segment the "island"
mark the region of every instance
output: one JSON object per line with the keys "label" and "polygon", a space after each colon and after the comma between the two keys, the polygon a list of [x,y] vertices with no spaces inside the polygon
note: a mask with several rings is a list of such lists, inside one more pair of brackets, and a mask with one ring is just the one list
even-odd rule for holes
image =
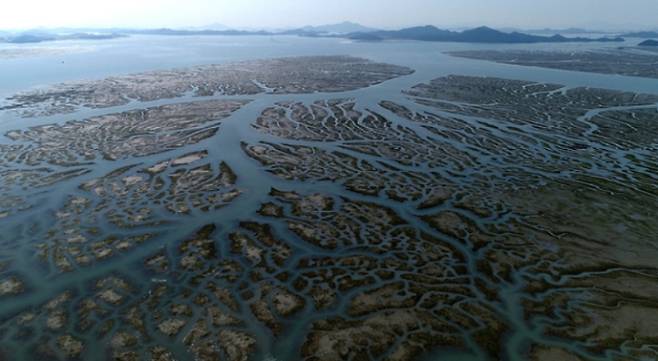
{"label": "island", "polygon": [[528,66],[575,71],[632,76],[651,78],[658,78],[658,69],[655,65],[658,60],[658,55],[637,52],[629,48],[576,51],[541,51],[519,50],[483,50],[455,51],[447,53],[453,56],[471,59],[483,60],[512,65]]}
{"label": "island", "polygon": [[429,26],[414,27],[391,31],[376,31],[351,33],[346,35],[348,38],[356,40],[385,40],[389,39],[394,40],[412,40],[440,42],[481,43],[555,43],[578,42],[620,42],[624,39],[619,37],[613,38],[604,37],[598,38],[570,37],[565,37],[561,35],[545,36],[528,34],[517,32],[507,33],[484,26],[462,31],[456,31],[444,30],[428,25]]}
{"label": "island", "polygon": [[658,40],[648,39],[650,40],[646,40],[638,44],[638,46],[645,47],[658,47]]}
{"label": "island", "polygon": [[105,40],[126,37],[126,35],[118,33],[76,33],[68,34],[46,33],[29,33],[25,33],[6,35],[0,38],[0,43],[24,44],[29,43],[36,43],[67,40]]}

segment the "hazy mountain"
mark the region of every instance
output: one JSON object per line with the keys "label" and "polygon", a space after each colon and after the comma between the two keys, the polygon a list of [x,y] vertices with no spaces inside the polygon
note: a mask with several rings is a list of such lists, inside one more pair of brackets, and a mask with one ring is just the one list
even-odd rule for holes
{"label": "hazy mountain", "polygon": [[[624,41],[620,38],[598,38],[566,37],[561,35],[545,36],[529,34],[516,31],[512,32],[505,32],[493,29],[485,26],[461,31],[456,31],[440,29],[433,26],[421,26],[389,31],[371,29],[355,23],[344,22],[338,24],[318,26],[310,26],[302,28],[278,32],[260,30],[256,31],[248,30],[234,30],[226,28],[222,30],[209,29],[205,28],[199,30],[162,28],[156,29],[100,29],[96,32],[84,32],[79,29],[67,29],[68,33],[57,33],[50,31],[41,31],[37,30],[15,34],[0,35],[0,41],[16,43],[30,43],[59,40],[84,39],[102,40],[125,36],[120,34],[143,35],[190,36],[235,36],[258,35],[295,35],[311,37],[344,37],[355,40],[364,41],[377,41],[393,39],[445,42],[496,43],[584,42],[601,41]],[[650,32],[646,32],[641,35],[656,35]],[[213,24],[218,28],[223,28],[222,24]],[[361,29],[357,31],[349,30]]]}
{"label": "hazy mountain", "polygon": [[352,40],[368,42],[374,42],[381,41],[385,40],[381,37],[370,32],[359,32],[361,33],[356,33],[350,34],[349,38]]}
{"label": "hazy mountain", "polygon": [[[368,33],[369,40],[378,40],[397,39],[426,41],[459,42],[488,43],[525,43],[558,42],[581,42],[604,41],[624,41],[620,38],[600,38],[596,39],[576,37],[572,38],[568,38],[561,35],[545,36],[533,35],[517,32],[506,33],[487,27],[480,27],[460,32],[439,29],[433,26],[424,26],[420,27],[415,27],[394,31],[377,31]],[[363,33],[353,33],[348,35],[350,39],[363,40]]]}
{"label": "hazy mountain", "polygon": [[302,28],[295,30],[300,30],[309,33],[332,34],[340,34],[361,33],[365,33],[370,32],[377,31],[377,29],[370,28],[353,22],[346,21],[341,23],[325,25],[317,26],[306,26]]}
{"label": "hazy mountain", "polygon": [[271,35],[271,33],[264,31],[253,31],[231,30],[188,30],[164,28],[160,28],[158,29],[132,29],[123,31],[127,34],[152,35],[184,36],[202,36],[225,35],[233,36],[246,35]]}
{"label": "hazy mountain", "polygon": [[21,35],[10,36],[5,38],[4,41],[8,43],[14,43],[18,44],[23,43],[35,43],[47,41],[51,41],[55,40],[55,37],[47,35],[27,34],[19,34]]}
{"label": "hazy mountain", "polygon": [[578,28],[572,27],[573,28],[555,29],[551,28],[535,29],[500,29],[501,31],[510,32],[520,32],[532,34],[543,35],[553,35],[557,34],[566,35],[592,34],[598,34],[603,35],[612,33],[608,32],[599,30],[594,30],[582,28]]}
{"label": "hazy mountain", "polygon": [[199,31],[206,30],[223,31],[232,30],[232,28],[220,23],[213,23],[204,26],[194,27],[187,27],[182,29],[184,30]]}
{"label": "hazy mountain", "polygon": [[643,31],[639,32],[634,32],[621,35],[621,36],[625,37],[634,38],[658,38],[658,31]]}
{"label": "hazy mountain", "polygon": [[50,41],[67,40],[99,40],[112,39],[121,37],[125,37],[125,35],[116,33],[83,33],[61,34],[56,34],[45,32],[26,32],[24,33],[4,35],[0,40],[2,42],[18,44],[27,43],[37,43]]}
{"label": "hazy mountain", "polygon": [[658,47],[658,40],[649,39],[644,41],[637,45],[641,46],[645,46]]}
{"label": "hazy mountain", "polygon": [[[437,41],[436,39],[446,39],[456,33],[446,30],[441,30],[433,26],[421,26],[417,27],[412,27],[399,30],[370,32],[370,35],[378,37],[382,39],[407,39],[414,40]],[[353,38],[352,34],[349,38]]]}

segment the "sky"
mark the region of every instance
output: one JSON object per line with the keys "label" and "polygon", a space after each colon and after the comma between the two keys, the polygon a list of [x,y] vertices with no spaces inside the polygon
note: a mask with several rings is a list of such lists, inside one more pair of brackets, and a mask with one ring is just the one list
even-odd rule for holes
{"label": "sky", "polygon": [[27,29],[39,27],[138,27],[142,28],[163,27],[191,27],[219,23],[235,28],[287,28],[351,21],[378,28],[398,28],[409,26],[429,24],[445,28],[465,27],[484,25],[496,27],[513,27],[531,29],[549,27],[553,28],[582,27],[593,29],[658,29],[658,0],[0,0],[0,29]]}

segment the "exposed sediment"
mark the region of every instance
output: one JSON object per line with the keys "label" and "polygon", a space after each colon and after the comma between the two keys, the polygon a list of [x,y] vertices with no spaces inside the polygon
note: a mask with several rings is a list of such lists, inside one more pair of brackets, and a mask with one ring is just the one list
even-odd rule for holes
{"label": "exposed sediment", "polygon": [[68,166],[88,163],[98,159],[117,160],[133,157],[139,157],[159,153],[197,143],[214,135],[217,131],[217,123],[245,105],[249,101],[235,100],[214,100],[198,102],[181,103],[100,116],[80,121],[70,121],[61,125],[55,124],[33,127],[26,130],[7,131],[6,136],[21,146],[3,152],[3,160],[16,162],[32,166],[46,164]]}
{"label": "exposed sediment", "polygon": [[80,107],[101,108],[122,105],[134,101],[149,101],[180,97],[188,93],[192,93],[197,96],[226,95],[250,95],[268,92],[293,94],[312,93],[317,91],[334,92],[358,89],[411,73],[411,69],[393,65],[373,62],[365,59],[345,56],[316,56],[312,57],[296,57],[261,60],[158,71],[113,77],[100,80],[84,81],[64,83],[15,95],[7,99],[8,103],[2,110],[16,110],[25,117],[70,113]]}
{"label": "exposed sediment", "polygon": [[653,78],[658,78],[658,71],[656,67],[658,56],[648,52],[639,52],[632,48],[619,48],[591,51],[542,51],[512,50],[501,51],[491,50],[457,51],[448,53],[451,55],[470,59],[485,60],[507,64],[586,72]]}
{"label": "exposed sediment", "polygon": [[[21,246],[28,262],[35,246],[39,263],[55,283],[70,274],[86,279],[58,287],[59,292],[0,319],[0,355],[14,354],[33,359],[86,359],[99,350],[114,360],[251,360],[272,356],[308,360],[417,360],[446,350],[501,360],[513,355],[531,360],[656,359],[658,249],[655,245],[658,193],[656,180],[658,135],[653,129],[658,96],[493,78],[450,76],[431,81],[364,107],[358,99],[329,99],[307,103],[294,101],[271,104],[244,131],[252,131],[241,142],[247,165],[237,164],[235,155],[223,162],[212,142],[154,160],[132,159],[137,148],[107,156],[97,148],[88,161],[126,165],[76,184],[76,191],[51,212],[55,220],[42,230],[23,231],[36,239]],[[86,169],[91,165],[70,166],[44,160],[43,171],[31,173],[0,173],[12,194],[24,183],[44,187],[76,178],[60,171]],[[16,270],[4,247],[0,251],[0,298],[9,300],[35,292],[28,276]],[[251,166],[270,173],[256,180],[266,189],[242,189],[240,169]],[[223,116],[226,104],[206,103],[179,110],[196,120],[208,105],[219,108],[215,121]],[[94,265],[111,266],[115,261],[122,266],[84,276]],[[41,135],[24,139],[36,148],[49,145]],[[134,135],[105,138],[113,149]],[[139,127],[130,112],[115,121]],[[157,154],[174,148],[149,142]],[[232,214],[245,197],[248,212]],[[159,232],[173,231],[184,236],[166,238]],[[187,131],[188,125],[164,133]],[[191,127],[218,127],[204,122]]]}
{"label": "exposed sediment", "polygon": [[[380,106],[427,131],[391,125],[383,112],[360,112],[351,100],[332,100],[310,104],[280,104],[265,111],[255,124],[257,130],[285,138],[281,143],[242,144],[245,151],[276,175],[289,180],[341,182],[350,191],[366,195],[387,195],[393,200],[410,203],[427,214],[421,218],[434,229],[476,253],[474,280],[480,296],[496,304],[502,301],[497,290],[502,283],[515,287],[527,285],[518,301],[524,305],[528,327],[540,327],[551,336],[576,341],[576,351],[535,347],[531,356],[538,359],[565,354],[576,359],[609,353],[631,357],[648,357],[655,336],[649,327],[650,317],[642,317],[657,301],[637,287],[611,289],[605,275],[617,269],[631,285],[649,281],[658,275],[650,260],[658,256],[651,237],[657,231],[650,220],[655,216],[658,190],[654,186],[656,136],[651,132],[658,97],[588,88],[566,89],[559,85],[490,78],[451,76],[416,86],[405,93],[425,111],[416,111],[395,102],[381,101]],[[362,317],[392,304],[397,311],[381,314],[378,321],[331,319],[316,323],[303,349],[308,359],[343,359],[363,354],[390,359],[412,359],[413,351],[431,346],[417,343],[398,350],[359,347],[359,339],[380,340],[383,345],[408,345],[395,336],[388,336],[383,329],[401,327],[394,335],[405,334],[404,318],[416,325],[419,313],[400,313],[399,308],[417,301],[394,291],[397,284],[374,289],[375,299],[364,293],[355,298],[348,314]],[[291,230],[306,241],[333,251],[352,246],[336,230],[356,228],[333,221],[325,226],[321,218],[307,222],[287,221]],[[390,189],[400,174],[409,177],[416,172],[420,175],[411,183],[419,190],[411,194],[436,194],[433,198],[391,196]],[[342,292],[325,290],[315,295],[316,307],[330,307]],[[346,210],[336,212],[331,202],[306,201],[319,207],[319,214],[346,214],[348,219],[360,219]],[[472,337],[495,357],[497,343],[476,334]],[[434,149],[453,150],[449,155],[420,158],[416,154],[431,155]],[[430,176],[431,185],[442,183],[446,186],[430,191],[420,179]],[[286,139],[315,141],[304,145],[286,144]],[[312,214],[307,207],[297,206],[301,215]],[[365,192],[352,184],[367,184],[370,188]],[[363,219],[364,224],[378,224],[375,219]],[[372,248],[378,243],[366,242],[363,247]],[[374,218],[396,223],[383,215]],[[432,211],[437,205],[451,210]],[[297,280],[300,287],[309,283]]]}

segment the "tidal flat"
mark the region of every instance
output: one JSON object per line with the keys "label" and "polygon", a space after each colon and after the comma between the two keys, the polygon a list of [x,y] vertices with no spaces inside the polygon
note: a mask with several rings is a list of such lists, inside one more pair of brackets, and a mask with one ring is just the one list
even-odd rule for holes
{"label": "tidal flat", "polygon": [[472,59],[484,60],[507,64],[586,72],[654,78],[658,78],[658,55],[651,49],[646,50],[640,47],[618,47],[620,48],[591,51],[584,50],[568,51],[548,51],[506,50],[502,51],[494,50],[474,50],[449,52],[454,56]]}
{"label": "tidal flat", "polygon": [[355,89],[375,84],[402,75],[410,74],[411,70],[407,68],[345,56],[325,56],[323,57],[294,57],[240,62],[231,64],[211,65],[140,73],[103,79],[58,84],[51,87],[18,94],[7,99],[10,103],[1,109],[15,109],[25,116],[48,115],[73,112],[77,107],[103,108],[126,104],[133,100],[146,101],[179,97],[187,93],[192,93],[198,96],[227,95],[244,95],[264,93],[311,93],[316,91],[333,92]]}
{"label": "tidal flat", "polygon": [[612,89],[552,81],[523,80],[494,73],[482,75],[440,71],[422,62],[390,62],[351,57],[313,55],[226,63],[52,85],[7,96],[0,118],[27,124],[5,130],[0,149],[0,360],[115,360],[119,361],[256,360],[455,360],[648,360],[658,358],[658,247],[656,243],[658,211],[658,93]]}

